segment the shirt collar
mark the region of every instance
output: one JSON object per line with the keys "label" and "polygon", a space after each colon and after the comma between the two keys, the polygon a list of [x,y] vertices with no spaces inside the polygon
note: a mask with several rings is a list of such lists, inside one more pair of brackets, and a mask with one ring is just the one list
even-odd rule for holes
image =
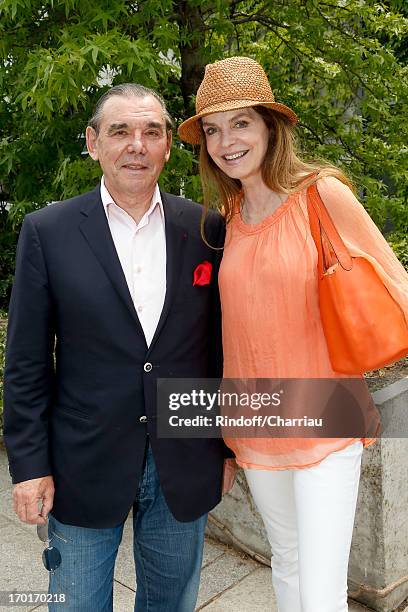
{"label": "shirt collar", "polygon": [[[106,216],[109,220],[109,205],[113,205],[118,208],[125,213],[128,214],[116,204],[106,187],[104,180],[104,175],[101,179],[100,192],[101,198]],[[158,204],[161,214],[163,220],[164,218],[164,213],[163,204],[159,187],[157,182],[155,188],[152,198],[151,203],[149,208],[143,216],[143,219],[147,219],[150,215],[155,209]]]}

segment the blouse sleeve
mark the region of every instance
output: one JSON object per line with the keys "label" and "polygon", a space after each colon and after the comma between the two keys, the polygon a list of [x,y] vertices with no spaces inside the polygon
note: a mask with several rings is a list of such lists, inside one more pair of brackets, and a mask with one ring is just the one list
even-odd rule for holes
{"label": "blouse sleeve", "polygon": [[364,208],[345,184],[333,177],[326,177],[318,180],[317,185],[321,197],[339,233],[350,252],[352,256],[361,256],[370,261],[383,281],[390,293],[402,309],[408,324],[408,274],[381,233]]}

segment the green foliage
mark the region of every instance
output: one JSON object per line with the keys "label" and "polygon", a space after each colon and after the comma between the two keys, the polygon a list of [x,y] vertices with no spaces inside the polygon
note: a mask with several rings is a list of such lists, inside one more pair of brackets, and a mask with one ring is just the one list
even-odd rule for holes
{"label": "green foliage", "polygon": [[[372,0],[342,0],[334,3],[309,0],[188,0],[181,2],[165,0],[1,0],[0,23],[0,199],[11,204],[9,219],[1,224],[1,246],[6,245],[5,264],[1,263],[1,302],[4,306],[12,271],[7,263],[23,213],[54,200],[69,197],[93,187],[100,174],[97,166],[85,154],[84,128],[99,96],[111,84],[132,81],[156,88],[164,96],[177,123],[192,112],[194,96],[206,63],[231,55],[248,55],[260,61],[268,73],[276,98],[294,108],[299,116],[303,150],[308,157],[321,156],[341,166],[354,179],[367,209],[381,228],[389,218],[400,235],[406,228],[408,161],[405,137],[408,132],[406,43],[408,39],[408,21],[404,1],[376,2]],[[161,179],[162,188],[200,200],[200,192],[196,160],[189,147],[181,147],[176,138],[171,159]]]}
{"label": "green foliage", "polygon": [[396,232],[386,237],[391,245],[397,257],[408,271],[408,237],[406,233]]}
{"label": "green foliage", "polygon": [[13,278],[13,274],[15,254],[17,239],[17,235],[11,223],[9,215],[7,211],[4,207],[0,207],[0,251],[1,255],[0,264],[0,304],[4,304],[8,303],[10,290]]}
{"label": "green foliage", "polygon": [[57,170],[53,185],[59,190],[59,199],[67,199],[89,190],[90,186],[95,186],[100,178],[102,173],[99,164],[95,164],[93,160],[88,156],[83,159],[79,158],[73,160],[69,157],[64,158],[60,163]]}

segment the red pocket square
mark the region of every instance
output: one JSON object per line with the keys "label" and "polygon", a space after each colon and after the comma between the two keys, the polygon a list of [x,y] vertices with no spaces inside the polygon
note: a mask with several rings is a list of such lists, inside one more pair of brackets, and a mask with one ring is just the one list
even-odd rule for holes
{"label": "red pocket square", "polygon": [[194,271],[193,286],[197,285],[201,286],[210,284],[212,271],[212,265],[209,261],[204,261],[197,266]]}

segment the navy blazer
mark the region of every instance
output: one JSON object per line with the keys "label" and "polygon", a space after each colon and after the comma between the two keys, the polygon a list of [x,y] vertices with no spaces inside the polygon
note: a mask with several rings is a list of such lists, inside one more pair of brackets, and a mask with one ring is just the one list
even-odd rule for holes
{"label": "navy blazer", "polygon": [[[26,216],[19,239],[15,279],[10,303],[5,378],[4,434],[13,483],[52,474],[55,482],[54,516],[61,522],[86,527],[112,527],[125,519],[134,501],[142,471],[147,435],[150,440],[163,492],[171,512],[179,521],[192,521],[220,502],[223,460],[228,453],[219,439],[161,439],[156,436],[156,379],[170,377],[216,377],[221,375],[222,366],[220,310],[217,282],[220,252],[207,246],[200,236],[201,205],[162,192],[165,221],[167,261],[165,302],[153,340],[148,348],[130,295],[109,229],[98,186],[95,190],[63,202],[56,203]],[[210,211],[206,221],[206,239],[212,246],[223,246],[225,224],[218,213]],[[193,286],[193,273],[198,264],[206,260],[214,266],[210,285]]]}

